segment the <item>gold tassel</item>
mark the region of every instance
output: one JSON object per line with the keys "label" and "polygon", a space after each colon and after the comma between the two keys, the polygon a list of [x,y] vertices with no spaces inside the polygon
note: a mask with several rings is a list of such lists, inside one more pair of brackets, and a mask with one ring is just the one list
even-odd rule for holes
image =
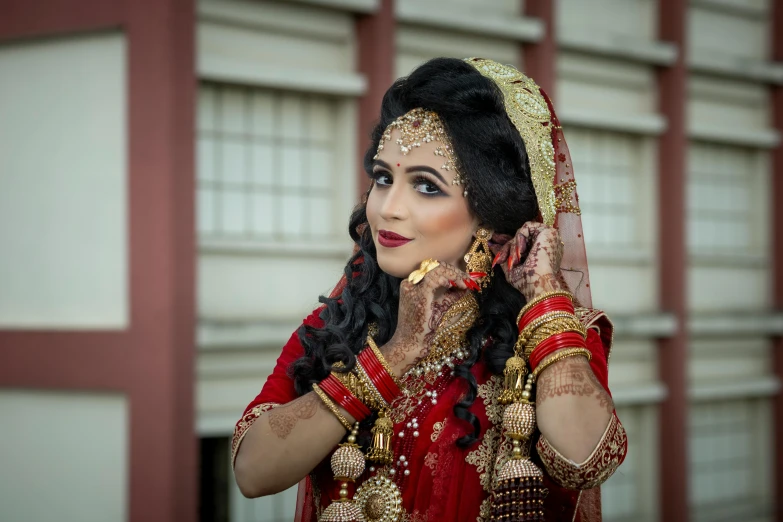
{"label": "gold tassel", "polygon": [[522,400],[523,384],[527,370],[524,359],[515,355],[507,360],[504,370],[504,389],[501,393],[498,400],[500,404],[507,405],[513,402]]}
{"label": "gold tassel", "polygon": [[364,456],[356,442],[359,424],[355,423],[346,443],[340,444],[331,459],[331,466],[335,480],[341,483],[338,499],[333,501],[323,512],[319,518],[319,522],[363,522],[364,518],[360,509],[349,496],[349,482],[353,482],[364,473],[365,465]]}
{"label": "gold tassel", "polygon": [[[533,376],[528,374],[526,383],[520,394],[521,380],[527,372],[522,359],[522,373],[519,372],[518,360],[506,365],[504,372],[506,398],[513,397],[513,402],[505,408],[503,415],[503,426],[505,433],[512,441],[513,448],[511,457],[503,465],[497,473],[497,484],[491,499],[491,520],[526,521],[544,521],[543,505],[547,492],[543,484],[543,473],[529,458],[529,444],[536,427],[536,421],[534,404],[528,400],[532,397]],[[515,356],[510,359],[521,359]]]}
{"label": "gold tassel", "polygon": [[388,413],[384,408],[378,412],[378,417],[371,431],[373,435],[373,446],[367,455],[367,459],[380,465],[392,465],[394,457],[391,447],[391,443],[393,435],[393,423],[388,417]]}

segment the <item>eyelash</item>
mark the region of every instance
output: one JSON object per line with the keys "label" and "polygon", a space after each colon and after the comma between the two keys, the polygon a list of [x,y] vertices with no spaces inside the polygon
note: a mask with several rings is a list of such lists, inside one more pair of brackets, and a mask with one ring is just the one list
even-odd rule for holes
{"label": "eyelash", "polygon": [[[423,192],[418,190],[416,191],[425,196],[431,197],[441,195],[443,194],[442,190],[431,180],[424,176],[417,176],[412,182],[414,187],[424,184],[429,185],[430,188],[435,190],[432,192]],[[376,185],[381,186],[389,186],[391,183],[382,184],[378,182],[382,178],[391,178],[393,183],[393,177],[389,172],[383,171],[372,171],[371,177]]]}

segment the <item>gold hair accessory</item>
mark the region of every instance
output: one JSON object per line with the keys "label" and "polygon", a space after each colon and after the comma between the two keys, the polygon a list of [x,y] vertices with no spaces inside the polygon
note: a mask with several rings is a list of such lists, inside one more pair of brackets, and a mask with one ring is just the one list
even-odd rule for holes
{"label": "gold hair accessory", "polygon": [[462,185],[466,181],[461,175],[458,169],[454,151],[442,122],[436,113],[420,108],[416,108],[401,116],[388,125],[379,141],[378,147],[374,159],[378,159],[385,143],[391,140],[391,132],[396,129],[400,131],[400,137],[396,141],[403,155],[407,155],[415,148],[421,147],[423,143],[437,141],[441,144],[435,149],[434,154],[444,158],[445,161],[441,168],[447,171],[455,170],[455,176],[452,185]]}
{"label": "gold hair accessory", "polygon": [[[466,62],[475,68],[484,76],[492,80],[500,89],[503,94],[507,114],[522,138],[527,152],[532,178],[543,222],[548,226],[553,226],[558,211],[558,199],[554,183],[556,174],[555,153],[552,135],[552,116],[549,106],[538,85],[531,79],[512,67],[503,65],[494,61],[480,58],[467,58]],[[579,214],[578,206],[572,205],[566,210]],[[559,199],[564,200],[567,195],[561,194]]]}
{"label": "gold hair accessory", "polygon": [[425,275],[439,266],[439,262],[433,259],[427,259],[422,261],[419,268],[410,273],[408,277],[408,281],[414,285],[419,283],[423,279]]}
{"label": "gold hair accessory", "polygon": [[488,275],[473,280],[483,287],[487,287],[491,281],[492,273],[492,261],[493,257],[488,242],[492,235],[491,231],[484,228],[479,228],[475,234],[475,239],[468,252],[464,257],[468,272],[481,272]]}

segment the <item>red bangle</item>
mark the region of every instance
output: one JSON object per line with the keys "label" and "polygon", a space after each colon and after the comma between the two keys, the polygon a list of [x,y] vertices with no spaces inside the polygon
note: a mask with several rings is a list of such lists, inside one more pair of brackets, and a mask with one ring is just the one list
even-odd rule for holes
{"label": "red bangle", "polygon": [[365,349],[358,355],[358,360],[364,369],[370,379],[387,403],[393,402],[401,392],[398,386],[378,360],[374,352],[370,349]]}
{"label": "red bangle", "polygon": [[574,308],[573,303],[569,298],[563,297],[553,297],[555,298],[548,299],[536,305],[521,318],[518,324],[519,331],[521,331],[531,322],[537,318],[549,312],[556,311],[562,311],[574,314]]}
{"label": "red bangle", "polygon": [[371,410],[356,397],[355,397],[348,388],[334,376],[330,375],[319,384],[322,390],[333,400],[347,411],[355,420],[360,422],[372,414]]}
{"label": "red bangle", "polygon": [[530,369],[534,370],[542,360],[555,351],[565,348],[586,348],[586,343],[581,334],[571,331],[554,335],[544,341],[536,347],[529,357]]}

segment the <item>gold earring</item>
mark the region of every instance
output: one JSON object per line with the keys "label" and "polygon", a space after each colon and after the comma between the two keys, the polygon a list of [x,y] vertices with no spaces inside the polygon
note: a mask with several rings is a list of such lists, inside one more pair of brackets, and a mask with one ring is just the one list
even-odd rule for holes
{"label": "gold earring", "polygon": [[467,271],[472,275],[478,272],[486,274],[473,280],[483,287],[487,287],[491,281],[492,271],[492,261],[493,257],[488,242],[493,232],[484,228],[479,228],[475,234],[475,239],[469,251],[464,257],[467,267]]}

